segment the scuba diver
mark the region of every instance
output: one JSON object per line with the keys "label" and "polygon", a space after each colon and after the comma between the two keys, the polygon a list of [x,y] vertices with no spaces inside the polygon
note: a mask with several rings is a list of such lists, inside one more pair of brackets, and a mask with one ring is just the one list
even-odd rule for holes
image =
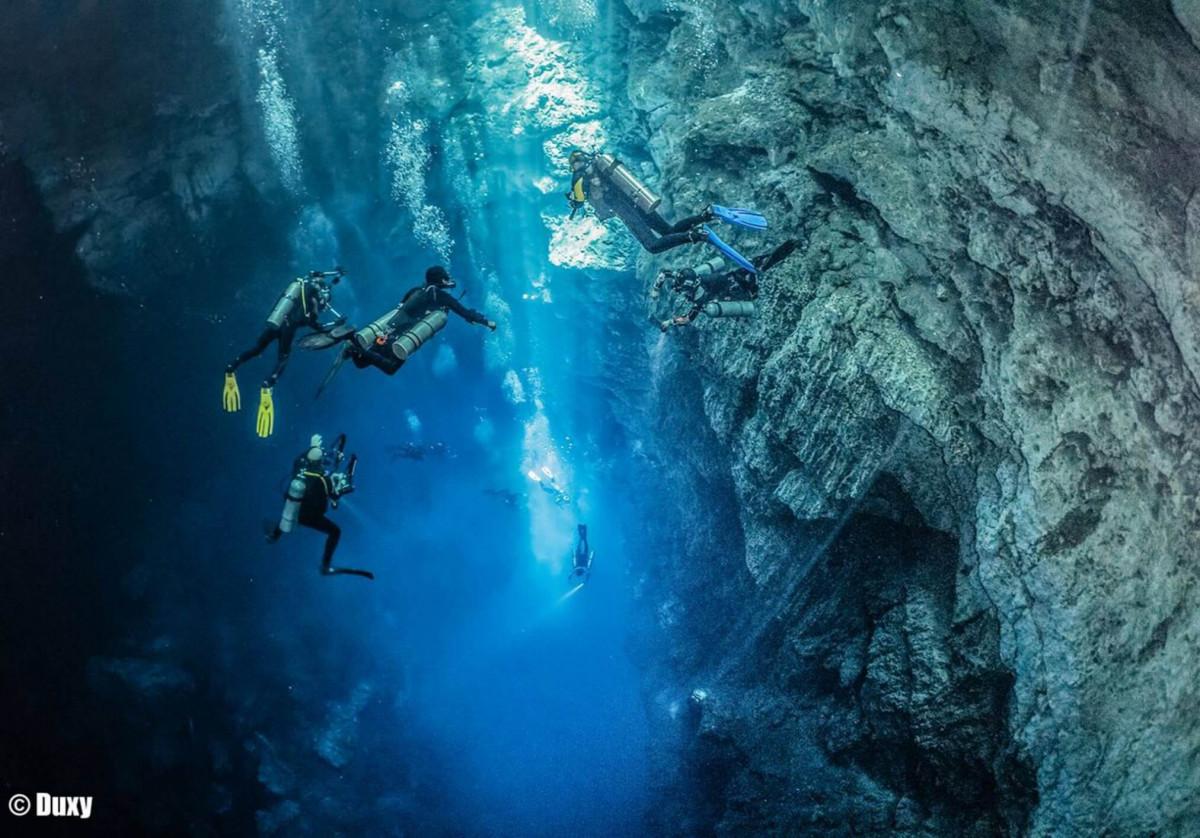
{"label": "scuba diver", "polygon": [[670,290],[690,300],[692,305],[686,314],[673,317],[658,324],[661,331],[666,332],[671,328],[689,325],[703,312],[711,317],[753,317],[758,290],[758,275],[788,258],[795,250],[798,244],[797,240],[787,240],[768,254],[761,255],[752,259],[758,273],[751,273],[742,269],[726,270],[723,262],[716,258],[694,269],[688,268],[677,270],[664,269],[659,274],[650,292],[651,299],[657,299],[662,287],[669,282]]}
{"label": "scuba diver", "polygon": [[571,583],[582,585],[589,581],[594,554],[589,545],[587,528],[587,524],[579,524],[577,541],[574,553],[573,568],[567,580]]}
{"label": "scuba diver", "polygon": [[321,570],[322,575],[354,575],[373,580],[375,574],[365,570],[332,567],[331,562],[342,531],[327,515],[328,506],[337,507],[340,499],[354,491],[353,481],[358,455],[351,455],[344,470],[338,471],[342,464],[346,439],[344,434],[339,435],[333,449],[326,451],[321,435],[312,435],[308,450],[297,458],[294,465],[294,475],[285,494],[285,505],[279,522],[267,537],[268,543],[274,543],[283,535],[292,531],[297,523],[326,535]]}
{"label": "scuba diver", "polygon": [[423,461],[427,454],[440,459],[447,457],[452,459],[456,458],[447,444],[442,441],[425,444],[411,442],[389,447],[387,451],[393,461],[398,461],[404,459],[416,461]]}
{"label": "scuba diver", "polygon": [[447,291],[457,285],[443,266],[432,266],[426,271],[424,284],[408,291],[396,308],[362,328],[339,333],[333,332],[308,336],[300,344],[307,349],[323,349],[344,341],[345,345],[318,390],[318,397],[333,378],[346,358],[350,358],[357,368],[376,367],[388,375],[394,375],[412,355],[446,325],[450,310],[468,322],[484,326],[494,332],[497,324],[481,312],[466,307]]}
{"label": "scuba diver", "polygon": [[[331,271],[312,271],[306,276],[298,277],[287,286],[268,315],[264,329],[254,345],[242,353],[226,367],[223,395],[223,407],[226,412],[235,412],[241,409],[241,399],[235,373],[239,366],[264,352],[273,341],[278,343],[276,365],[261,385],[259,406],[256,421],[256,433],[262,439],[273,434],[274,424],[273,387],[287,365],[295,333],[303,326],[322,334],[333,332],[345,319],[331,306],[333,288],[347,272],[340,266]],[[321,324],[317,318],[327,309],[336,319],[330,324]]]}
{"label": "scuba diver", "polygon": [[665,219],[657,209],[663,200],[613,156],[606,153],[588,153],[576,149],[569,157],[572,173],[571,187],[567,197],[572,219],[580,209],[590,202],[600,221],[617,216],[646,250],[655,254],[687,244],[708,243],[748,273],[754,273],[755,266],[707,226],[708,222],[716,220],[758,231],[766,229],[768,220],[755,210],[711,205],[702,212],[673,223]]}
{"label": "scuba diver", "polygon": [[529,478],[539,485],[556,506],[563,507],[569,504],[571,500],[569,493],[559,484],[552,471],[548,467],[543,466],[540,473],[531,469],[527,474]]}

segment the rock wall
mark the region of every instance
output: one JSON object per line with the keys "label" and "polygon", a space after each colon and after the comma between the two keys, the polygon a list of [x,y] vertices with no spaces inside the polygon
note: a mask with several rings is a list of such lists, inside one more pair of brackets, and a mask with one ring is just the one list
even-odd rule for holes
{"label": "rock wall", "polygon": [[[651,415],[676,503],[660,560],[647,573],[644,597],[654,640],[670,644],[671,660],[651,662],[650,694],[678,718],[687,765],[664,782],[663,829],[878,834],[1187,834],[1200,826],[1196,578],[1197,399],[1196,162],[1200,84],[1194,4],[914,2],[630,2],[628,89],[677,215],[712,201],[767,209],[773,223],[762,244],[736,237],[746,251],[795,236],[800,253],[764,277],[757,319],[704,323],[652,348],[658,392]],[[642,263],[646,282],[661,265],[687,263],[679,252]]]}

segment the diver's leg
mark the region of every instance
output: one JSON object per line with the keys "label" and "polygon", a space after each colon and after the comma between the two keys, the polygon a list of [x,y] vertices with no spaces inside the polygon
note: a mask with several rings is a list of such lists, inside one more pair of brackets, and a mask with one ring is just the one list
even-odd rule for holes
{"label": "diver's leg", "polygon": [[664,234],[678,233],[688,231],[712,220],[713,216],[710,211],[706,210],[705,211],[685,218],[673,224],[669,224],[659,216],[658,217],[666,228],[658,231]]}
{"label": "diver's leg", "polygon": [[321,517],[307,521],[300,522],[310,528],[326,534],[326,540],[323,553],[321,572],[326,575],[332,572],[331,561],[340,540],[341,530],[326,514]]}
{"label": "diver's leg", "polygon": [[675,233],[686,232],[700,225],[712,220],[714,216],[710,210],[706,209],[702,212],[685,218],[675,223],[668,222],[657,210],[642,214],[646,222],[657,234],[664,236]]}
{"label": "diver's leg", "polygon": [[264,382],[264,386],[272,388],[283,372],[288,362],[296,328],[292,326],[286,326],[279,330],[277,360],[272,372]]}
{"label": "diver's leg", "polygon": [[331,565],[332,558],[340,539],[341,529],[331,520],[325,514],[319,519],[306,525],[328,534],[326,541],[321,570],[322,575],[354,575],[374,580],[374,574],[369,571],[351,568],[336,568]]}
{"label": "diver's leg", "polygon": [[651,243],[643,242],[643,246],[651,253],[657,254],[683,245],[704,242],[705,238],[703,231],[696,229],[661,236]]}
{"label": "diver's leg", "polygon": [[395,374],[404,363],[392,352],[389,344],[385,349],[378,349],[374,347],[363,352],[365,363],[375,367],[390,376]]}
{"label": "diver's leg", "polygon": [[279,330],[269,325],[260,335],[256,342],[253,346],[242,353],[231,363],[227,366],[226,371],[231,372],[235,371],[240,365],[253,358],[261,354],[270,344],[274,340],[279,336]]}
{"label": "diver's leg", "polygon": [[681,232],[671,232],[671,227],[656,213],[645,213],[637,209],[623,208],[618,215],[632,234],[647,251],[656,254],[686,244],[701,242],[705,240],[705,233],[698,227]]}
{"label": "diver's leg", "polygon": [[388,375],[393,375],[402,363],[390,352],[380,352],[373,346],[365,349],[351,341],[348,345],[350,349],[350,358],[356,368],[361,369],[372,367],[379,369]]}

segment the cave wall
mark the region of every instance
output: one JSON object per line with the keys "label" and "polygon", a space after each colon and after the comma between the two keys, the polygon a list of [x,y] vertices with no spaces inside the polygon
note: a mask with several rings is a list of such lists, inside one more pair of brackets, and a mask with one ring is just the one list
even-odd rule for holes
{"label": "cave wall", "polygon": [[[687,700],[697,731],[684,741],[694,762],[663,793],[697,829],[891,833],[1182,834],[1199,824],[1196,664],[1196,362],[1194,174],[1200,70],[1192,4],[870,2],[630,3],[628,88],[676,215],[713,201],[764,208],[773,222],[766,240],[797,237],[801,252],[763,277],[758,317],[750,323],[711,322],[671,335],[652,412],[684,535],[648,573],[647,613],[675,654],[648,679],[664,706],[698,686],[704,698]],[[739,526],[733,534],[711,498],[728,497]],[[684,258],[644,259],[644,279]]]}

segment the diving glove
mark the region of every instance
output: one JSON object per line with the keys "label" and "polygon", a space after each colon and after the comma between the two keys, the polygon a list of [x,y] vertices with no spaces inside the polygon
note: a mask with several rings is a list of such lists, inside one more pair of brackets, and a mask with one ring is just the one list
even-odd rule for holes
{"label": "diving glove", "polygon": [[223,407],[226,412],[236,412],[240,410],[241,406],[240,393],[234,372],[226,372],[225,377],[223,395]]}
{"label": "diving glove", "polygon": [[256,426],[257,435],[261,438],[267,438],[273,433],[274,425],[274,410],[271,387],[262,387],[260,393],[260,402],[257,415]]}

